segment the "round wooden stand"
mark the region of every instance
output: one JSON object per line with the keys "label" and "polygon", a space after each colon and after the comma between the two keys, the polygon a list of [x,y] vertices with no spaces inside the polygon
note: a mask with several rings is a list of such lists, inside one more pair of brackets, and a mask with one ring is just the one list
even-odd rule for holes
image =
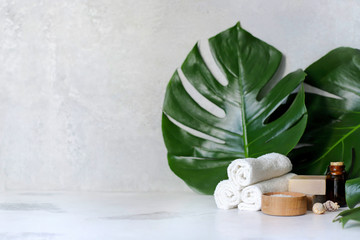
{"label": "round wooden stand", "polygon": [[[263,213],[271,215],[282,216],[293,216],[302,215],[306,213],[307,209],[307,199],[305,194],[293,192],[271,192],[262,195],[262,205],[261,209]],[[292,197],[271,196],[273,195],[286,195]]]}

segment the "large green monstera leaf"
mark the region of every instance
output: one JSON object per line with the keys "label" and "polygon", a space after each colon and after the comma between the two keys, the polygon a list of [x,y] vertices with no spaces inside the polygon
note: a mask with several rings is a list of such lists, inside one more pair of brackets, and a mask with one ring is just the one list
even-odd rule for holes
{"label": "large green monstera leaf", "polygon": [[353,178],[360,177],[360,50],[349,48],[339,48],[332,51],[314,63],[304,71],[308,74],[304,82],[318,89],[317,93],[306,92],[306,104],[308,109],[309,121],[304,135],[300,141],[300,147],[295,149],[289,154],[294,164],[295,172],[305,174],[325,174],[328,164],[333,161],[344,161],[349,179]]}
{"label": "large green monstera leaf", "polygon": [[[167,87],[163,108],[162,125],[163,136],[168,152],[168,159],[169,165],[173,172],[187,183],[194,190],[207,194],[212,194],[218,182],[226,178],[226,168],[233,159],[247,157],[256,157],[271,152],[286,154],[297,144],[305,128],[307,119],[302,83],[306,74],[300,70],[289,74],[278,82],[276,86],[266,93],[267,85],[277,71],[281,61],[282,55],[278,50],[253,36],[237,25],[209,39],[207,43],[210,58],[206,58],[205,50],[200,50],[199,44],[195,45],[180,68],[174,73]],[[281,107],[291,93],[300,86],[299,90],[288,109],[281,116],[275,117],[274,111]]]}

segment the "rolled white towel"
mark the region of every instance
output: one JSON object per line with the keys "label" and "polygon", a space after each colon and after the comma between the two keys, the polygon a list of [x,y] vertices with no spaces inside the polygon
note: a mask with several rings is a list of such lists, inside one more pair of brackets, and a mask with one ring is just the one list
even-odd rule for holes
{"label": "rolled white towel", "polygon": [[253,211],[257,211],[261,209],[261,199],[263,193],[272,192],[282,192],[288,190],[288,180],[297,174],[289,173],[288,174],[252,185],[247,187],[242,190],[241,195],[241,202],[238,206],[239,210]]}
{"label": "rolled white towel", "polygon": [[224,180],[220,182],[219,182],[215,190],[214,195],[215,201],[218,208],[223,209],[228,209],[235,208],[240,203],[241,199],[241,189],[237,188],[230,180]]}
{"label": "rolled white towel", "polygon": [[265,180],[284,175],[292,170],[292,165],[290,159],[283,155],[278,153],[270,153],[264,155],[257,158],[252,158],[238,159],[231,162],[227,169],[228,178],[237,186],[241,186],[244,187]]}

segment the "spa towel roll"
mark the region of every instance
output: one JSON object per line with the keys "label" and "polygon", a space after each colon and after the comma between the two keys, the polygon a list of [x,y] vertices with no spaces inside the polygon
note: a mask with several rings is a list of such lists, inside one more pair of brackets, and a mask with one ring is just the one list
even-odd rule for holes
{"label": "spa towel roll", "polygon": [[238,206],[239,210],[250,211],[257,211],[261,209],[261,199],[263,193],[274,192],[282,192],[288,190],[288,180],[297,174],[289,173],[288,174],[252,185],[247,187],[242,190],[241,195],[241,202]]}
{"label": "spa towel roll", "polygon": [[224,181],[219,182],[215,190],[214,195],[215,201],[218,208],[223,209],[228,209],[235,208],[241,202],[240,197],[241,189],[237,188],[231,181],[227,180],[222,180]]}
{"label": "spa towel roll", "polygon": [[257,158],[252,158],[238,159],[231,162],[227,169],[228,178],[237,186],[241,186],[244,187],[265,180],[284,175],[292,170],[292,165],[290,159],[283,155],[278,153],[270,153],[264,155]]}

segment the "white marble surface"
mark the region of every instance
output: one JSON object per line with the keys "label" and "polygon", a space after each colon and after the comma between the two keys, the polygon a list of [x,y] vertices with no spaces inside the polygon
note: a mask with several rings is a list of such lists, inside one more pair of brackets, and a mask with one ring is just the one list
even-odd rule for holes
{"label": "white marble surface", "polygon": [[360,48],[360,0],[299,0],[295,1],[281,0],[183,0],[179,1],[159,0],[144,1],[118,0],[0,0],[0,190],[110,190],[119,191],[189,191],[185,184],[169,171],[161,131],[161,108],[166,86],[171,76],[197,41],[209,37],[234,25],[238,21],[254,35],[273,45],[286,55],[285,73],[300,68],[304,68],[330,50],[339,46],[348,46]]}
{"label": "white marble surface", "polygon": [[306,215],[294,217],[278,217],[266,215],[259,212],[241,212],[236,209],[230,210],[221,210],[217,209],[212,196],[206,196],[193,193],[103,193],[95,192],[91,193],[41,192],[9,192],[0,195],[0,240],[7,240],[63,240],[82,239],[86,240],[139,239],[358,239],[360,232],[360,223],[349,223],[348,227],[342,229],[340,223],[332,223],[332,220],[339,212],[316,215],[309,211]]}

